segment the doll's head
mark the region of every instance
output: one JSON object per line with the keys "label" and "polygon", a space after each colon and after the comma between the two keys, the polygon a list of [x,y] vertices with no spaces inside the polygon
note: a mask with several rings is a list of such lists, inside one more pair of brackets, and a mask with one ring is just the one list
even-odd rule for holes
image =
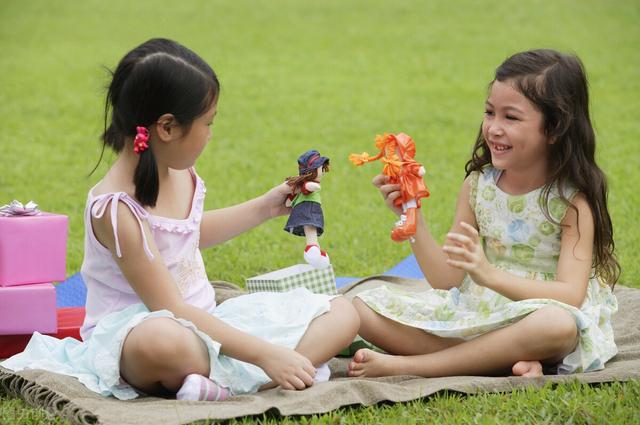
{"label": "doll's head", "polygon": [[317,150],[309,150],[304,153],[298,158],[298,162],[299,174],[300,176],[312,173],[312,172],[317,171],[318,168],[322,167],[325,172],[329,170],[329,158],[321,156]]}
{"label": "doll's head", "polygon": [[[299,189],[301,185],[308,181],[318,181],[322,174],[329,171],[330,160],[326,157],[321,156],[317,150],[310,150],[303,153],[298,159],[298,163],[299,175],[295,177],[289,177],[285,180],[289,185]],[[318,173],[320,169],[322,173]]]}
{"label": "doll's head", "polygon": [[404,133],[399,133],[395,135],[396,147],[398,150],[402,159],[405,161],[415,158],[416,150],[415,143],[411,137]]}

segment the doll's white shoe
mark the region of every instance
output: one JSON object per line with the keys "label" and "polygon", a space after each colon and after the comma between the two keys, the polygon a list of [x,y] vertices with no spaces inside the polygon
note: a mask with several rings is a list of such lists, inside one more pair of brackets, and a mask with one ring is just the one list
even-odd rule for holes
{"label": "doll's white shoe", "polygon": [[307,245],[304,252],[304,258],[307,263],[318,269],[322,269],[327,268],[330,264],[330,260],[328,255],[325,251],[321,251],[318,245],[312,244],[314,245]]}

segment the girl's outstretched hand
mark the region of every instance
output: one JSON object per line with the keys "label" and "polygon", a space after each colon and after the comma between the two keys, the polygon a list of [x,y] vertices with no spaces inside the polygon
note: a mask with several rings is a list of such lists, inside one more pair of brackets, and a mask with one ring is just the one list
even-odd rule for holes
{"label": "girl's outstretched hand", "polygon": [[464,233],[448,233],[445,245],[442,248],[444,252],[448,254],[447,264],[453,267],[466,271],[476,284],[486,286],[494,269],[492,265],[487,260],[480,242],[480,238],[477,229],[465,222],[460,222]]}
{"label": "girl's outstretched hand", "polygon": [[292,187],[284,183],[283,183],[271,189],[263,195],[264,204],[267,211],[268,217],[272,218],[283,215],[288,215],[292,211],[290,207],[285,206],[286,199],[292,192]]}
{"label": "girl's outstretched hand", "polygon": [[301,390],[313,385],[316,370],[311,361],[301,354],[289,348],[274,345],[263,354],[261,361],[257,365],[262,368],[267,375],[271,378],[274,383],[287,390]]}
{"label": "girl's outstretched hand", "polygon": [[389,176],[381,174],[375,177],[372,181],[373,185],[377,187],[381,194],[387,206],[397,215],[401,215],[402,210],[394,205],[394,201],[401,196],[400,188],[400,184],[388,184]]}

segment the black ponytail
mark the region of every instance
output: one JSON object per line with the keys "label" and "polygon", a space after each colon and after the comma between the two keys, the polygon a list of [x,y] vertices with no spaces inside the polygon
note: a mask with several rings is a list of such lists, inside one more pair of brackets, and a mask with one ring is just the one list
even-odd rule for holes
{"label": "black ponytail", "polygon": [[134,173],[135,195],[138,201],[143,205],[155,206],[159,190],[158,168],[152,148],[150,147],[140,154],[140,160],[137,165]]}

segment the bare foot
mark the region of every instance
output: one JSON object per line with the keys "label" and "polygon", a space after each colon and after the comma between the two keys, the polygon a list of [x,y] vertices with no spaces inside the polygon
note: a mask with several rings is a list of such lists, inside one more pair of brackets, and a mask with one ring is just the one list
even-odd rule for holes
{"label": "bare foot", "polygon": [[360,349],[355,354],[349,365],[348,376],[353,377],[377,377],[382,376],[397,375],[403,373],[398,369],[400,357],[376,352],[369,349]]}
{"label": "bare foot", "polygon": [[529,377],[536,377],[543,376],[543,371],[541,363],[538,361],[519,361],[512,367],[512,371],[514,375],[518,376]]}

